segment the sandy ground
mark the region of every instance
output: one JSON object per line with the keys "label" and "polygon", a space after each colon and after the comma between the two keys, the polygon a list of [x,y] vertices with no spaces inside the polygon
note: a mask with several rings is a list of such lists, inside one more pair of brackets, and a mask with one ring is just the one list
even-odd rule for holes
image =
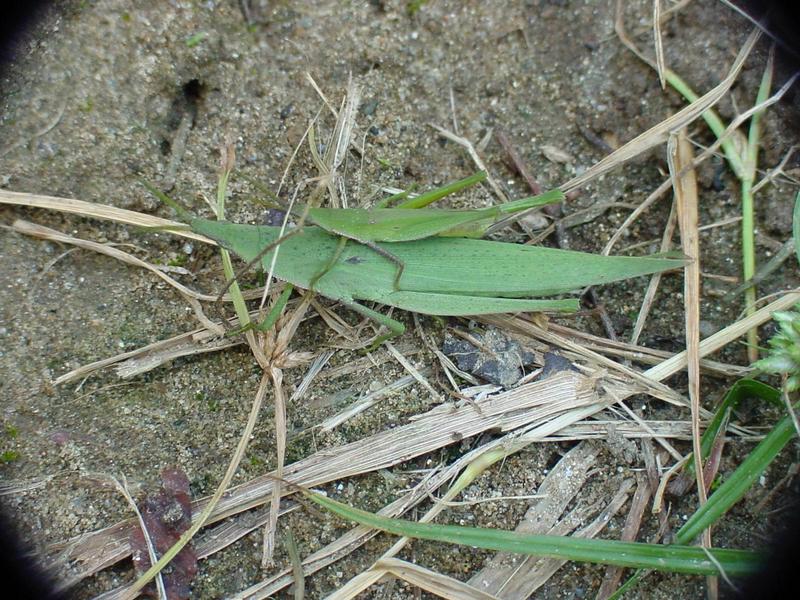
{"label": "sandy ground", "polygon": [[[248,199],[257,193],[240,174],[275,188],[309,120],[325,108],[304,75],[309,72],[335,105],[340,101],[350,76],[364,90],[357,128],[365,149],[363,160],[352,153],[345,168],[349,204],[370,202],[382,186],[430,188],[476,170],[464,150],[440,137],[429,124],[455,129],[477,144],[490,132],[504,131],[544,188],[555,186],[592,165],[607,152],[598,139],[612,145],[628,140],[684,105],[676,93],[660,89],[657,76],[620,44],[613,31],[613,9],[602,1],[430,2],[411,14],[406,2],[321,3],[251,2],[249,25],[238,1],[219,2],[68,2],[41,23],[0,85],[0,185],[10,190],[70,197],[171,217],[171,211],[150,198],[137,179],[152,180],[198,212],[214,194],[220,145],[228,136],[235,141],[237,159],[228,214],[232,221],[254,221],[263,210]],[[135,494],[156,483],[162,467],[176,464],[188,474],[195,498],[212,494],[235,445],[260,377],[258,365],[243,348],[178,360],[126,382],[109,373],[55,388],[49,382],[67,370],[194,328],[196,321],[180,296],[148,273],[92,253],[32,239],[3,229],[0,235],[0,396],[3,423],[1,479],[9,485],[52,477],[46,486],[5,497],[25,534],[39,547],[108,525],[130,516],[123,498],[92,480],[97,473],[126,476]],[[750,28],[719,1],[697,0],[663,27],[667,63],[699,91],[709,90],[724,75]],[[183,266],[196,275],[181,279],[199,289],[219,289],[219,263],[212,249],[171,236],[43,211],[1,208],[3,225],[23,217],[82,238],[118,243],[150,262]],[[434,404],[421,386],[411,386],[330,434],[292,436],[287,454],[289,462],[399,424]],[[391,360],[356,377],[320,382],[288,407],[290,432],[302,432],[340,409],[335,399],[356,396],[402,377],[403,369]],[[192,597],[213,598],[231,595],[262,578],[260,531],[202,562]],[[587,186],[565,209],[567,213],[611,202],[637,204],[663,179],[667,163],[660,149]],[[522,453],[476,485],[473,495],[530,493],[570,444],[547,443]],[[448,459],[482,440],[466,440],[446,451],[399,466],[394,474],[373,474],[331,486],[331,492],[363,508],[378,509],[404,487],[406,472]],[[642,343],[672,351],[682,348],[681,279],[667,277]],[[762,261],[791,233],[791,185],[769,186],[759,200],[759,251]],[[718,160],[700,169],[703,225],[738,216],[736,183]],[[797,138],[797,97],[791,97],[765,118],[763,165],[774,166]],[[478,569],[488,554],[419,543],[403,556],[461,579]],[[381,537],[307,581],[307,598],[321,598],[368,565],[389,542]],[[738,227],[735,223],[703,233],[704,272],[738,276]],[[537,598],[592,598],[604,569],[568,565],[535,594]],[[304,556],[347,528],[345,523],[302,509],[281,522],[292,529]],[[631,209],[616,204],[589,223],[567,231],[566,242],[574,250],[599,251]],[[598,290],[621,336],[629,335],[646,282],[636,281]],[[274,467],[272,408],[267,405],[235,482],[245,481]],[[721,546],[757,546],[764,519],[747,511],[757,498],[736,508],[716,536]],[[719,109],[727,119],[752,103],[765,60],[762,44]],[[454,509],[451,521],[512,528],[525,510],[526,503]],[[508,169],[496,138],[490,138],[481,154],[509,198],[527,194],[525,183]],[[656,576],[639,597],[700,597],[703,581],[679,576]],[[591,481],[594,497],[611,494],[620,471],[638,467],[603,449],[603,467]],[[623,240],[622,246],[659,238],[670,205],[662,200]],[[702,309],[706,334],[731,322],[741,308],[707,292]],[[301,328],[293,343],[297,350],[320,351],[339,340],[317,320]],[[124,563],[82,584],[76,597],[88,598],[131,579],[130,567]],[[315,172],[306,152],[289,172],[283,195]],[[791,261],[765,285],[762,294],[798,284]],[[650,3],[632,3],[626,14],[633,31],[650,17]],[[410,588],[380,584],[367,597],[410,598]],[[486,205],[490,194],[485,188],[460,196],[460,205]],[[708,406],[720,397],[725,381],[708,381]],[[358,356],[338,349],[329,365],[343,365]],[[286,371],[287,389],[299,384],[304,368]],[[733,444],[724,471],[750,446]],[[589,320],[567,322],[601,335],[599,323]],[[723,357],[743,363],[742,347],[734,346]],[[691,503],[673,508],[675,523],[692,510]],[[731,284],[708,278],[705,290],[724,290]],[[691,131],[706,144],[710,136],[699,123]],[[650,34],[645,31],[638,43],[651,52]],[[670,415],[653,402],[648,415]],[[286,550],[279,546],[277,564],[286,565]],[[756,409],[755,424],[771,422]],[[767,473],[765,487],[783,473]],[[442,327],[424,318],[437,336]]]}

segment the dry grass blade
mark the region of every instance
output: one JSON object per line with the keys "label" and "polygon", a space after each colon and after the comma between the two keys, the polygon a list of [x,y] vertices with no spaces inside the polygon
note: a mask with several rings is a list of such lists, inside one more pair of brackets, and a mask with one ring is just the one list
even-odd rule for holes
{"label": "dry grass blade", "polygon": [[648,196],[626,219],[617,229],[606,244],[600,254],[608,255],[622,236],[643,212],[651,207],[654,202],[658,199],[672,187],[671,179],[667,179],[652,192]]}
{"label": "dry grass blade", "polygon": [[[761,325],[770,320],[773,312],[789,309],[800,300],[800,290],[793,290],[759,310],[755,313],[736,322],[703,340],[699,343],[699,355],[703,357],[715,352],[743,335],[750,329]],[[644,375],[655,380],[662,380],[683,370],[687,365],[687,352],[683,351],[644,372]]]}
{"label": "dry grass blade", "polygon": [[661,0],[653,0],[653,24],[654,44],[656,60],[656,66],[662,90],[666,88],[666,83],[664,73],[666,68],[665,63],[662,37],[661,30]]}
{"label": "dry grass blade", "polygon": [[[580,342],[585,347],[600,353],[624,358],[644,364],[657,364],[675,355],[670,352],[624,342],[611,340],[567,327],[556,323],[549,323],[548,328],[555,332]],[[701,359],[701,367],[709,372],[725,376],[736,377],[741,377],[751,372],[751,368],[714,361],[707,359]]]}
{"label": "dry grass blade", "polygon": [[[582,504],[577,498],[596,466],[600,451],[599,447],[587,443],[583,443],[576,446],[564,455],[545,477],[537,491],[544,496],[527,511],[516,531],[533,534],[545,534],[558,531],[563,535],[567,535],[578,526],[577,520],[564,513],[571,504]],[[485,591],[510,597],[505,585],[517,576],[525,577],[529,574],[529,570],[536,561],[506,553],[497,553],[484,566],[480,571],[469,578],[471,584]]]}
{"label": "dry grass blade", "polygon": [[[676,135],[671,136],[668,147],[668,162],[673,181],[681,237],[682,249],[689,262],[685,265],[684,301],[686,337],[687,368],[689,381],[689,393],[692,410],[693,436],[693,446],[700,504],[704,504],[707,500],[702,472],[701,433],[699,423],[700,396],[699,341],[700,263],[698,225],[698,204],[696,176],[693,169],[683,169],[693,162],[693,154],[684,129]],[[710,540],[706,540],[706,545],[710,545]]]}
{"label": "dry grass blade", "polygon": [[[335,119],[339,120],[339,111],[334,107],[316,82],[310,74],[309,72],[304,73],[305,78],[320,97]],[[358,146],[356,141],[357,137],[356,135],[350,135],[350,143],[357,152],[363,155],[364,151],[363,147]],[[355,124],[352,129],[356,129]]]}
{"label": "dry grass blade", "polygon": [[[378,513],[383,516],[398,516],[415,506],[421,501],[430,499],[431,494],[440,487],[451,483],[457,475],[488,451],[506,446],[514,434],[508,434],[465,454],[449,465],[425,477],[408,493],[381,509]],[[304,559],[304,574],[309,575],[330,564],[346,553],[350,552],[379,533],[378,531],[361,526],[357,526],[332,543]],[[229,600],[257,600],[269,597],[292,583],[288,569],[240,593]],[[359,574],[338,590],[337,594],[357,593],[368,588],[380,579],[381,572],[370,569]],[[420,520],[428,523],[447,506],[444,502],[437,502]],[[400,538],[381,558],[391,558],[408,543],[410,538]]]}
{"label": "dry grass blade", "polygon": [[[635,541],[651,494],[651,490],[645,474],[639,470],[636,474],[637,487],[620,537],[621,541]],[[596,595],[596,600],[605,600],[616,590],[623,573],[623,569],[616,567],[608,567],[603,581]]]}
{"label": "dry grass blade", "polygon": [[508,198],[493,178],[474,146],[469,140],[432,123],[428,124],[444,137],[465,148],[479,170],[487,173],[486,181],[488,182],[496,196],[503,202],[507,202]]}
{"label": "dry grass blade", "polygon": [[281,486],[280,481],[283,477],[283,471],[285,459],[287,433],[286,428],[286,405],[282,387],[283,383],[283,375],[281,369],[271,368],[268,372],[273,384],[274,394],[274,418],[276,442],[276,465],[275,474],[277,480],[271,496],[269,518],[265,528],[261,565],[264,569],[271,563],[274,552],[278,518],[280,510]]}
{"label": "dry grass blade", "polygon": [[280,319],[272,330],[259,334],[259,342],[269,356],[269,366],[265,371],[272,382],[274,391],[274,416],[276,443],[276,466],[275,473],[276,479],[270,501],[270,515],[265,531],[262,556],[262,567],[266,567],[271,562],[274,551],[278,517],[280,510],[281,487],[287,442],[286,402],[283,387],[283,369],[297,366],[311,359],[311,353],[289,351],[289,345],[310,304],[310,294],[305,294],[301,303],[291,314]]}
{"label": "dry grass blade", "polygon": [[[54,385],[59,385],[84,378],[105,368],[116,365],[116,374],[124,380],[146,372],[163,365],[179,357],[196,355],[230,348],[245,343],[241,338],[219,338],[215,331],[203,327],[123,353],[84,365],[55,378]],[[240,326],[238,319],[232,318],[227,321],[227,326],[234,329]],[[260,290],[252,290],[253,294],[244,297],[260,297]],[[252,311],[249,316],[254,319],[259,315],[258,311]]]}
{"label": "dry grass blade", "polygon": [[[575,373],[565,372],[541,381],[457,407],[446,405],[438,407],[416,421],[337,448],[324,450],[286,467],[284,473],[286,479],[307,487],[388,467],[448,445],[459,439],[476,435],[486,431],[508,431],[522,426],[533,427],[526,437],[527,443],[535,441],[602,409],[605,404],[598,401],[593,381]],[[77,579],[87,576],[124,558],[130,551],[126,535],[131,524],[125,522],[53,547],[55,552],[64,551],[62,559],[71,563]],[[208,523],[213,522],[263,504],[272,495],[274,480],[269,473],[229,490],[209,516]],[[208,500],[195,502],[193,513],[207,506]]]}
{"label": "dry grass blade", "polygon": [[132,600],[138,596],[141,589],[154,577],[158,575],[180,549],[184,547],[209,520],[214,510],[230,484],[244,454],[266,394],[269,381],[266,372],[263,376],[249,413],[247,422],[233,456],[223,477],[214,494],[203,508],[199,515],[195,517],[193,512],[193,524],[169,550],[141,576],[136,581],[126,592],[123,596],[123,600]]}
{"label": "dry grass blade", "polygon": [[[482,472],[496,462],[520,450],[533,441],[541,441],[543,436],[561,429],[563,423],[555,424],[551,423],[532,425],[536,432],[529,432],[529,438],[523,441],[513,434],[479,448],[458,461],[466,466],[459,478],[437,502],[418,520],[422,523],[431,522],[450,504],[448,503]],[[381,570],[370,569],[359,574],[327,598],[327,600],[344,600],[364,591],[379,580],[382,575]],[[556,519],[561,512],[552,510],[555,506],[552,501],[563,503],[562,510],[575,494],[567,492],[561,496],[551,493],[545,489],[540,489],[546,498],[536,505],[542,509],[540,520]],[[580,445],[584,450],[576,450],[572,457],[579,459],[563,461],[566,465],[571,465],[577,472],[575,479],[580,480],[581,460],[586,452],[592,457],[594,452],[585,445]],[[399,552],[412,540],[407,537],[401,537],[390,549],[385,552],[382,558],[395,556]],[[564,477],[569,468],[565,467],[560,476],[554,476],[552,480],[558,490],[563,482],[572,481],[572,477]],[[470,581],[478,587],[483,586],[476,578]],[[579,483],[573,486],[575,490],[581,488]],[[574,421],[575,411],[568,418]],[[589,458],[586,462],[593,464],[593,458]]]}
{"label": "dry grass blade", "polygon": [[593,351],[553,331],[549,331],[531,322],[518,317],[508,317],[504,315],[489,315],[476,318],[476,320],[520,333],[543,341],[566,350],[565,356],[571,359],[587,361],[591,364],[606,368],[622,377],[625,381],[630,381],[638,390],[677,406],[689,407],[689,401],[671,388],[652,379],[632,368],[624,366]]}
{"label": "dry grass blade", "polygon": [[[657,273],[651,277],[642,302],[642,306],[638,313],[631,337],[631,343],[636,344],[643,330],[661,280],[661,274]],[[671,247],[671,243],[676,225],[676,217],[675,204],[673,203],[662,238],[660,249],[661,254],[669,251]]]}
{"label": "dry grass blade", "polygon": [[[204,532],[193,540],[194,549],[198,559],[203,560],[222,550],[243,537],[264,526],[269,518],[269,509],[232,518]],[[131,586],[127,585],[106,592],[96,597],[95,600],[120,600]],[[282,516],[297,509],[299,505],[293,504],[282,508],[281,512]]]}
{"label": "dry grass blade", "polygon": [[[344,410],[326,419],[320,423],[319,428],[323,431],[330,431],[345,422],[375,405],[380,399],[388,395],[393,394],[413,385],[418,380],[412,375],[407,375],[377,390],[370,392],[349,406]],[[426,368],[419,371],[419,376],[426,377],[433,373],[432,369]]]}
{"label": "dry grass blade", "polygon": [[23,193],[0,190],[0,204],[6,204],[46,209],[75,214],[86,217],[108,220],[127,225],[139,227],[169,229],[172,234],[216,245],[214,241],[185,229],[186,225],[182,223],[116,207],[88,202],[75,199]]}
{"label": "dry grass blade", "polygon": [[308,390],[315,379],[327,364],[335,352],[331,350],[323,352],[316,356],[312,363],[309,367],[301,382],[292,394],[288,402],[292,403],[303,396]]}
{"label": "dry grass blade", "polygon": [[[552,575],[568,561],[550,558],[540,559],[533,557],[527,557],[517,571],[502,587],[503,598],[509,600],[526,600],[530,597],[530,593],[545,584]],[[587,525],[573,533],[571,537],[580,538],[592,538],[597,536],[606,526],[626,502],[633,486],[633,480],[627,479],[622,481],[617,491],[600,513]],[[579,520],[579,524],[590,518],[590,514]],[[558,533],[558,527],[551,530],[554,534]]]}
{"label": "dry grass blade", "polygon": [[[155,548],[143,517],[135,501],[129,491],[126,479],[123,477],[121,481],[113,477],[109,477],[111,482],[124,498],[135,514],[138,525],[141,530],[149,556],[150,564],[155,564],[157,557]],[[155,579],[159,600],[168,600],[162,574],[158,573]]]}
{"label": "dry grass blade", "polygon": [[[689,260],[685,268],[685,283],[684,287],[686,351],[689,388],[692,411],[693,450],[700,506],[707,501],[706,488],[703,478],[700,423],[700,355],[699,342],[700,264],[697,203],[698,204],[696,175],[692,167],[693,152],[684,129],[676,135],[671,136],[668,148],[668,161],[672,178],[678,212],[683,253]],[[703,534],[703,545],[707,547],[711,545],[710,530]],[[714,589],[714,585],[709,581],[710,589]]]}
{"label": "dry grass blade", "polygon": [[383,344],[386,348],[403,368],[421,385],[427,390],[434,402],[439,403],[442,401],[441,395],[433,387],[417,368],[412,365],[404,355],[398,351],[392,343],[387,341]]}
{"label": "dry grass blade", "polygon": [[727,92],[735,81],[747,57],[752,50],[759,37],[757,30],[750,34],[725,78],[719,84],[697,100],[655,126],[641,134],[604,158],[582,174],[559,186],[565,193],[580,187],[617,166],[642,153],[665,142],[670,132],[675,131],[684,127],[696,119],[706,110],[718,102]]}
{"label": "dry grass blade", "polygon": [[194,291],[165,274],[161,269],[149,263],[109,245],[76,238],[46,227],[19,219],[14,221],[11,227],[16,232],[33,237],[59,243],[68,244],[105,255],[130,265],[145,269],[152,273],[187,297],[208,302],[216,300],[216,295],[205,294]]}
{"label": "dry grass blade", "polygon": [[452,578],[403,560],[392,558],[386,558],[378,561],[373,568],[395,576],[419,588],[442,598],[457,600],[500,600],[499,597],[479,590],[474,587]]}
{"label": "dry grass blade", "polygon": [[[379,511],[382,516],[398,516],[421,501],[429,498],[431,493],[441,486],[450,483],[456,475],[472,465],[482,456],[493,450],[509,447],[516,442],[515,434],[511,433],[463,455],[454,462],[420,481],[408,494],[401,497]],[[378,533],[374,530],[358,526],[327,546],[309,556],[303,561],[305,574],[310,575],[334,562]],[[606,438],[609,422],[586,421],[564,426],[552,435],[542,431],[536,441],[551,441],[576,440],[595,437]],[[290,568],[280,572],[236,595],[229,600],[256,600],[269,597],[294,582]],[[691,439],[691,423],[657,422],[647,422],[648,428],[663,437],[678,437],[686,440]],[[347,583],[349,589],[364,590],[381,578],[380,574],[368,569]],[[650,436],[635,423],[615,422],[617,432],[627,437]],[[426,522],[433,519],[448,503],[439,500],[420,520]],[[382,557],[393,556],[403,548],[409,538],[401,538]],[[545,517],[550,518],[546,510]],[[750,436],[754,440],[759,438]]]}

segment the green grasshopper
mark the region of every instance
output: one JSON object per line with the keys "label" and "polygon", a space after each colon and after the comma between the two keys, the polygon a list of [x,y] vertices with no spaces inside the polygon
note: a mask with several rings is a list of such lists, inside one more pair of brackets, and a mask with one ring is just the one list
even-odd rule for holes
{"label": "green grasshopper", "polygon": [[309,289],[336,301],[388,328],[390,332],[379,337],[369,348],[374,349],[384,341],[403,333],[405,328],[402,323],[360,304],[358,300],[375,302],[428,315],[460,316],[531,311],[571,312],[578,309],[578,299],[543,299],[535,297],[565,293],[582,287],[673,269],[684,265],[683,261],[661,257],[614,257],[477,239],[438,237],[386,243],[387,250],[405,265],[403,290],[395,288],[395,262],[361,244],[346,244],[347,239],[315,226],[304,227],[297,236],[281,237],[279,227],[245,225],[191,217],[188,223],[194,232],[211,238],[249,263],[259,259],[267,271],[271,265],[276,243],[281,242],[274,268],[275,276],[297,287]]}
{"label": "green grasshopper", "polygon": [[[484,180],[486,172],[479,172],[471,176],[420,195],[393,208],[384,208],[387,203],[399,196],[388,197],[376,208],[327,208],[295,203],[291,210],[292,214],[342,238],[342,248],[346,239],[351,239],[370,248],[397,265],[393,287],[398,291],[405,264],[399,257],[376,242],[409,242],[434,236],[449,237],[480,238],[501,216],[561,201],[565,198],[560,190],[553,190],[543,194],[481,209],[469,210],[456,210],[424,208],[429,204]],[[318,279],[338,260],[338,251],[332,255],[330,263],[317,274]]]}

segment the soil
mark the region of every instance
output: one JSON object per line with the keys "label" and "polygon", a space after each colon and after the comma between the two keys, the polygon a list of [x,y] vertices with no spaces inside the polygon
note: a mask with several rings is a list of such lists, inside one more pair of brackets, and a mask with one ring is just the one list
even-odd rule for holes
{"label": "soil", "polygon": [[[43,16],[4,75],[0,89],[0,185],[9,190],[77,198],[172,218],[172,212],[148,195],[138,180],[154,182],[196,212],[208,212],[201,197],[214,198],[221,144],[233,139],[237,156],[227,216],[235,222],[253,222],[263,215],[247,176],[275,189],[310,119],[326,110],[304,74],[309,73],[335,106],[352,78],[364,91],[357,123],[366,153],[350,155],[345,166],[348,202],[353,206],[373,201],[383,187],[428,189],[476,171],[464,149],[441,138],[429,124],[454,129],[477,145],[490,132],[504,131],[543,188],[553,187],[595,164],[613,145],[630,140],[685,104],[675,91],[661,89],[656,74],[621,45],[614,33],[614,8],[603,3],[562,0],[514,2],[294,2],[86,1],[63,2]],[[260,368],[244,348],[184,358],[125,382],[107,371],[80,383],[54,387],[51,380],[67,370],[195,328],[194,314],[177,293],[148,273],[103,256],[37,240],[3,229],[0,235],[0,394],[3,422],[0,476],[9,487],[46,478],[46,485],[4,497],[25,537],[38,548],[127,519],[131,511],[121,495],[97,483],[96,474],[124,475],[135,495],[158,484],[161,469],[176,465],[188,474],[194,498],[210,495],[227,467],[260,379]],[[744,19],[717,0],[696,0],[663,26],[666,64],[701,92],[722,79],[751,28]],[[217,290],[221,282],[215,250],[171,236],[48,211],[3,207],[0,220],[5,226],[22,217],[81,238],[117,243],[152,263],[180,265],[195,274],[181,279],[197,289]],[[370,435],[433,406],[423,387],[414,385],[328,435],[292,437],[288,461]],[[564,207],[567,214],[606,203],[640,203],[668,172],[663,147],[586,186]],[[260,580],[261,530],[201,562],[191,597],[216,598],[233,594]],[[405,375],[391,360],[358,376],[321,383],[288,407],[289,431],[305,430],[339,410],[330,400],[351,389],[354,396]],[[551,442],[519,454],[470,489],[471,496],[532,494],[549,466],[570,446]],[[789,455],[721,522],[714,543],[727,547],[760,547],[768,523],[757,503],[786,472]],[[791,213],[796,186],[781,178],[758,195],[758,260],[764,263],[791,234]],[[671,351],[682,348],[682,281],[666,276],[641,343]],[[699,169],[702,225],[734,218],[740,213],[737,181],[718,159]],[[760,165],[773,167],[797,140],[800,99],[791,93],[765,116]],[[373,511],[397,497],[407,472],[449,458],[445,452],[397,468],[399,479],[374,473],[343,484],[359,490],[349,495],[334,483],[329,489]],[[702,233],[703,271],[714,276],[739,276],[739,226],[735,222]],[[464,580],[478,569],[489,554],[418,542],[403,557]],[[321,598],[367,566],[391,543],[382,536],[306,581],[306,597]],[[291,527],[302,557],[347,528],[346,524],[303,508],[281,520],[281,532]],[[605,570],[569,563],[534,594],[536,598],[592,598]],[[647,282],[643,279],[597,289],[621,338],[629,336]],[[565,242],[571,249],[598,252],[631,210],[616,204],[590,222],[566,231]],[[235,484],[272,470],[274,463],[272,408],[264,410]],[[728,120],[752,104],[765,62],[767,44],[762,41],[718,111]],[[703,321],[706,335],[734,321],[741,307],[720,297],[733,283],[711,276],[704,279]],[[453,511],[445,520],[513,529],[526,507],[513,502],[499,511],[482,505]],[[651,598],[702,597],[703,579],[658,574],[632,596]],[[651,241],[643,250],[656,251],[670,207],[665,197],[630,230],[618,248]],[[495,137],[478,148],[489,169],[511,199],[529,194],[525,182],[509,169]],[[642,467],[609,450],[604,456],[605,467],[592,482],[597,497],[610,497],[619,485],[617,473]],[[87,599],[133,578],[127,561],[82,583],[75,596]],[[292,349],[316,352],[341,341],[318,320],[300,328]],[[650,53],[652,32],[641,28],[651,16],[652,2],[626,2],[626,21],[641,47]],[[790,260],[758,290],[765,295],[798,285],[796,263]],[[288,172],[283,195],[317,172],[305,152]],[[412,589],[398,583],[374,586],[367,597],[410,598]],[[752,446],[733,442],[727,447],[721,473],[732,470]],[[488,188],[459,196],[451,206],[486,205]],[[704,402],[711,408],[729,382],[708,378]],[[733,344],[717,358],[745,365],[743,346]],[[769,426],[776,414],[756,407],[748,425]],[[672,507],[673,526],[694,509],[691,499]],[[600,324],[588,318],[564,322],[603,336]],[[679,416],[654,401],[642,399],[650,415]],[[361,355],[338,349],[329,363],[334,368]],[[697,142],[710,144],[712,137],[699,121],[690,131]],[[305,368],[285,372],[288,391],[300,384]],[[658,528],[657,520],[647,515],[642,540]],[[441,326],[423,320],[442,344]],[[277,565],[287,565],[286,549],[279,544]],[[420,344],[410,332],[402,342]],[[683,391],[682,377],[669,382]],[[418,364],[432,360],[426,349]]]}

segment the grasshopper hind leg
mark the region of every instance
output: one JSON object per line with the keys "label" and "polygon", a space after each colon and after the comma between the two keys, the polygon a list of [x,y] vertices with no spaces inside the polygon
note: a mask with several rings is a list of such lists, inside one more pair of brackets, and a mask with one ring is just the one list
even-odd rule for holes
{"label": "grasshopper hind leg", "polygon": [[396,274],[393,283],[394,292],[401,290],[399,286],[401,277],[404,271],[405,263],[398,257],[382,247],[370,241],[362,241],[360,242],[396,265]]}
{"label": "grasshopper hind leg", "polygon": [[333,255],[324,268],[312,278],[309,283],[309,289],[313,289],[319,279],[329,272],[340,258],[345,248],[347,242],[350,238],[368,247],[378,254],[390,261],[396,266],[396,274],[393,283],[393,291],[400,291],[399,285],[401,277],[404,271],[405,265],[403,261],[395,255],[371,241],[341,236]]}

